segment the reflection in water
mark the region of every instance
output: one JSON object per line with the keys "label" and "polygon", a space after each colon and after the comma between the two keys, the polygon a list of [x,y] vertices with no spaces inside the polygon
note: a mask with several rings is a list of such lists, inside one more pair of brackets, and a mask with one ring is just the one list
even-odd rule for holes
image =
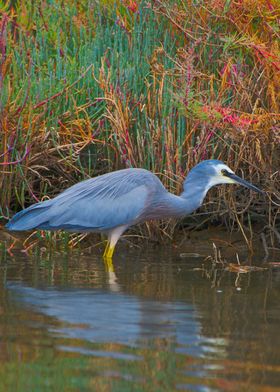
{"label": "reflection in water", "polygon": [[[52,332],[56,332],[69,337],[81,339],[96,343],[112,342],[127,345],[131,347],[147,345],[153,338],[165,339],[173,342],[180,347],[180,352],[197,357],[203,357],[207,349],[207,342],[211,340],[212,350],[214,355],[214,340],[203,338],[200,334],[199,316],[191,304],[172,302],[162,302],[140,299],[134,296],[117,293],[104,292],[100,290],[81,290],[75,289],[62,291],[54,289],[42,290],[8,283],[8,288],[12,293],[11,299],[23,302],[32,310],[39,311],[48,316],[54,317],[70,326],[65,327],[52,328]],[[83,325],[80,327],[81,320]]]}
{"label": "reflection in water", "polygon": [[155,253],[150,251],[134,259],[119,257],[115,263],[115,268],[106,268],[99,258],[80,256],[59,256],[46,259],[30,259],[19,256],[3,265],[2,276],[0,319],[1,348],[0,355],[0,379],[4,380],[0,390],[11,390],[15,379],[14,374],[18,375],[18,390],[35,390],[158,391],[186,390],[191,391],[253,391],[278,390],[280,385],[280,345],[279,328],[280,323],[279,280],[277,272],[266,271],[244,275],[239,282],[241,290],[235,288],[235,274],[221,273],[219,279],[219,287],[214,287],[201,269],[203,259],[180,259],[170,251],[157,249]]}

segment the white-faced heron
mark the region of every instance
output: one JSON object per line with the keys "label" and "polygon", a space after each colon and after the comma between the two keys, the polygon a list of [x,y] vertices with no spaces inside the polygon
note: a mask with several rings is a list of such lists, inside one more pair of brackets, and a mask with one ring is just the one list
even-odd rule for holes
{"label": "white-faced heron", "polygon": [[202,204],[208,190],[212,187],[219,184],[240,184],[257,192],[264,193],[255,186],[234,174],[230,168],[219,160],[205,160],[195,166],[188,174],[183,185],[183,191],[179,197],[168,192],[156,175],[144,169],[134,168],[119,170],[77,183],[64,191],[53,199],[37,203],[17,213],[6,226],[10,230],[18,231],[34,229],[51,230],[57,230],[61,229],[72,232],[96,232],[105,233],[108,238],[107,244],[103,257],[111,260],[117,241],[126,229],[133,225],[152,219],[178,218],[190,214]]}

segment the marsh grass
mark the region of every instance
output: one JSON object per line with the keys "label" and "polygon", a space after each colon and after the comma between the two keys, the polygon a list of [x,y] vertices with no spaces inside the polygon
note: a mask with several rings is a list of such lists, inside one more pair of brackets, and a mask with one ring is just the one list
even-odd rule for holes
{"label": "marsh grass", "polygon": [[[249,245],[254,231],[266,225],[265,239],[275,247],[275,232],[279,218],[279,105],[280,70],[279,51],[279,7],[276,1],[258,1],[258,7],[250,0],[239,3],[228,1],[159,1],[151,2],[95,0],[70,2],[53,1],[0,4],[0,76],[1,128],[0,145],[1,167],[0,180],[1,188],[0,203],[3,217],[8,218],[12,213],[37,201],[53,196],[77,181],[123,167],[144,167],[158,174],[166,187],[173,192],[180,192],[183,178],[191,167],[203,159],[215,158],[223,160],[235,170],[267,191],[268,198],[249,194],[247,190],[229,187],[213,190],[205,205],[190,222],[192,227],[220,221],[230,229],[237,227],[244,233],[245,240]],[[170,224],[156,223],[148,224],[148,233],[156,237],[174,234],[174,222]]]}

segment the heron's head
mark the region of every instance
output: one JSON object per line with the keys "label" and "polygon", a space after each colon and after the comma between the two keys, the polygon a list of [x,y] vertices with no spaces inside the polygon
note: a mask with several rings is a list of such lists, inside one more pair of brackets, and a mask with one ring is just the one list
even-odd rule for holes
{"label": "heron's head", "polygon": [[264,192],[252,184],[243,179],[235,174],[228,166],[221,161],[217,160],[206,160],[201,162],[192,169],[189,173],[187,177],[187,183],[191,182],[199,184],[201,181],[201,185],[207,190],[216,185],[223,184],[237,184],[242,185],[259,193],[263,194]]}

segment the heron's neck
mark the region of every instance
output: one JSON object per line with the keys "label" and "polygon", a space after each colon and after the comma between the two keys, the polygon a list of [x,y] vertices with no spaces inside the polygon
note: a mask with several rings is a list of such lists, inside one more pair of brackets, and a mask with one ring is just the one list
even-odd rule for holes
{"label": "heron's neck", "polygon": [[177,196],[168,192],[164,195],[160,203],[156,203],[156,215],[158,212],[158,208],[160,205],[160,214],[156,217],[163,218],[168,218],[172,217],[179,218],[190,214],[198,208],[199,208],[202,203],[208,189],[204,187],[196,187],[194,188],[190,186],[184,189],[183,193],[179,196]]}
{"label": "heron's neck", "polygon": [[192,213],[194,211],[201,206],[208,190],[210,188],[207,183],[202,182],[199,184],[195,183],[195,184],[190,181],[186,180],[186,181],[184,185],[184,189],[180,196],[180,197],[184,202],[186,207],[187,213],[188,214]]}
{"label": "heron's neck", "polygon": [[186,180],[184,184],[184,190],[179,197],[169,192],[162,193],[156,197],[152,200],[150,205],[149,210],[145,215],[145,220],[150,219],[161,219],[174,217],[179,218],[190,214],[198,208],[200,207],[207,192],[209,188],[206,182],[197,183],[197,181],[190,181]]}

